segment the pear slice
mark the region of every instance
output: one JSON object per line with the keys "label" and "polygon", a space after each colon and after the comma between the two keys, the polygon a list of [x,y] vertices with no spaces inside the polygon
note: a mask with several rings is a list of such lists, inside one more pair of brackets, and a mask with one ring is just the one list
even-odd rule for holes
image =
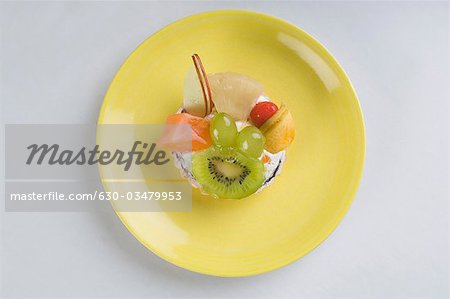
{"label": "pear slice", "polygon": [[185,78],[184,86],[183,103],[183,107],[189,114],[200,117],[204,117],[212,112],[213,104],[211,95],[211,91],[208,80],[207,75],[200,58],[197,54],[192,55],[193,65],[188,71]]}

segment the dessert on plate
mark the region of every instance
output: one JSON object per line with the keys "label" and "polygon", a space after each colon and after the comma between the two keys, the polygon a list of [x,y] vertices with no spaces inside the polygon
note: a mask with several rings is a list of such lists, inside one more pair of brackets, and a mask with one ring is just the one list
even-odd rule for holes
{"label": "dessert on plate", "polygon": [[264,93],[263,85],[254,79],[241,74],[230,72],[207,74],[198,55],[192,55],[193,67],[187,72],[184,84],[183,105],[176,113],[167,117],[166,124],[189,124],[191,129],[191,136],[186,136],[174,126],[167,126],[158,143],[173,153],[177,166],[184,177],[188,178],[192,185],[203,192],[216,198],[231,199],[241,199],[260,191],[271,183],[280,172],[286,157],[286,149],[293,141],[295,134],[294,122],[287,106],[274,104]]}

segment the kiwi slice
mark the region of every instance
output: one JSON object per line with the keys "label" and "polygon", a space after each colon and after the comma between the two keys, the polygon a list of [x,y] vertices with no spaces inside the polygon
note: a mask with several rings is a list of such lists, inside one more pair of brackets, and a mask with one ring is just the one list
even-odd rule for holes
{"label": "kiwi slice", "polygon": [[219,149],[211,146],[210,148],[193,154],[192,161],[193,173],[194,177],[204,191],[213,196],[221,198],[232,199],[240,199],[249,196],[258,190],[261,186],[264,180],[264,165],[260,160],[244,156],[236,150],[230,148],[224,149]]}

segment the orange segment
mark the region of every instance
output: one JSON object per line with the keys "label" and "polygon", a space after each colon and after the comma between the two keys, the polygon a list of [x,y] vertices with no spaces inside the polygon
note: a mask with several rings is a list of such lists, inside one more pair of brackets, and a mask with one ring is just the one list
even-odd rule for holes
{"label": "orange segment", "polygon": [[267,155],[264,154],[261,160],[263,163],[267,163],[271,161],[271,158]]}

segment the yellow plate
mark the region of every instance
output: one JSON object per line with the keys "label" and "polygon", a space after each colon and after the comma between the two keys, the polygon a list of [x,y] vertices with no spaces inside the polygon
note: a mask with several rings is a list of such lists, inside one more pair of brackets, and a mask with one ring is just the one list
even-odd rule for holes
{"label": "yellow plate", "polygon": [[365,137],[362,113],[355,93],[347,76],[334,58],[321,44],[299,28],[271,16],[245,11],[214,11],[194,15],[175,22],[148,38],[130,56],[117,73],[105,97],[98,120],[100,124],[130,124],[164,123],[166,116],[177,110],[181,104],[185,72],[191,64],[190,54],[199,53],[208,72],[231,71],[246,74],[260,81],[273,101],[286,104],[292,113],[297,131],[296,139],[287,151],[287,160],[281,174],[270,187],[247,199],[238,201],[215,200],[202,195],[194,188],[192,212],[177,213],[125,212],[117,213],[130,232],[145,246],[161,257],[181,267],[194,271],[217,276],[248,276],[270,271],[295,261],[315,248],[332,232],[350,207],[362,174],[365,151]]}

